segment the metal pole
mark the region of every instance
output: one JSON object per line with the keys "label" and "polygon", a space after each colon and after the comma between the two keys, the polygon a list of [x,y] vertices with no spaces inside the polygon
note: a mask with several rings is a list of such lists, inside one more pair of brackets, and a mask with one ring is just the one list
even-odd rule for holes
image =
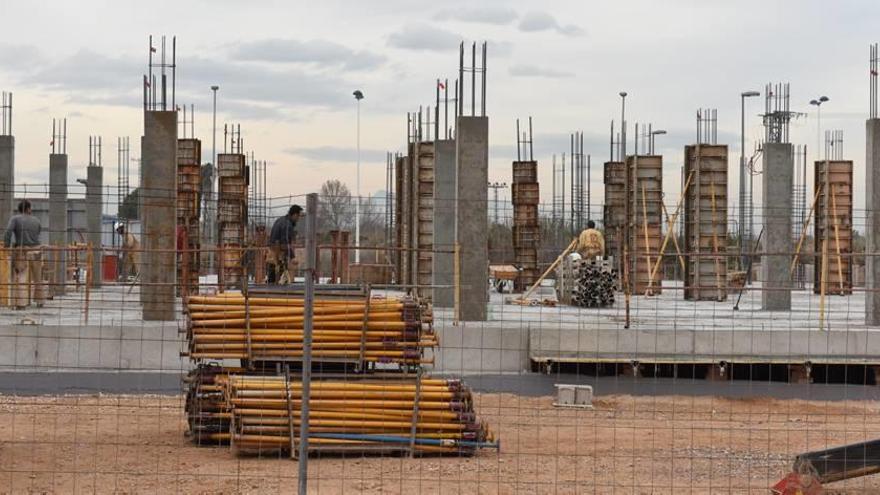
{"label": "metal pole", "polygon": [[300,438],[298,460],[298,479],[299,485],[298,494],[303,495],[307,494],[309,423],[310,398],[313,319],[314,307],[314,278],[316,258],[315,249],[317,239],[316,222],[318,203],[318,195],[310,192],[307,196],[306,205],[306,260],[304,284],[303,347],[303,353],[301,385],[302,389],[300,423]]}
{"label": "metal pole", "polygon": [[746,258],[747,254],[746,233],[746,224],[745,205],[746,201],[745,184],[746,179],[745,150],[744,145],[745,141],[744,134],[745,123],[744,110],[745,95],[741,93],[741,154],[740,158],[739,189],[739,201],[740,205],[739,218],[739,230],[740,237],[739,242],[740,246],[740,260],[741,266],[745,267],[747,262]]}
{"label": "metal pole", "polygon": [[357,99],[357,160],[356,183],[356,202],[355,219],[356,223],[355,230],[355,263],[360,264],[360,203],[361,199],[360,184],[360,99]]}

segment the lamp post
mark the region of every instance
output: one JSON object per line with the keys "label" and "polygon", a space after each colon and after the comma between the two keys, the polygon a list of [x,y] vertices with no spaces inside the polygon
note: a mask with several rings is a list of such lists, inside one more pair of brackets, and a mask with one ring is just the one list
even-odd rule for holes
{"label": "lamp post", "polygon": [[213,93],[213,114],[212,137],[212,165],[216,166],[216,119],[217,97],[217,91],[219,90],[219,86],[215,85],[211,85],[211,89]]}
{"label": "lamp post", "polygon": [[362,90],[355,90],[353,93],[357,103],[357,145],[356,190],[355,229],[355,263],[360,264],[360,204],[361,199],[360,184],[360,103],[364,96]]}
{"label": "lamp post", "polygon": [[620,157],[621,161],[625,163],[626,159],[626,134],[625,111],[625,99],[627,95],[627,91],[622,91],[618,94],[621,98],[621,127],[620,142],[621,150]]}
{"label": "lamp post", "polygon": [[655,136],[658,135],[663,135],[667,134],[667,130],[655,130],[650,133],[650,148],[649,153],[654,156],[655,150]]}
{"label": "lamp post", "polygon": [[[213,244],[215,240],[216,231],[214,227],[214,214],[210,204],[213,200],[213,195],[215,190],[214,181],[217,175],[216,148],[216,120],[217,98],[218,85],[212,85],[210,88],[213,94],[212,129],[212,167],[210,181],[210,190],[205,198],[206,203],[205,208],[206,216],[205,223],[207,227],[209,242]],[[209,268],[215,267],[214,260],[214,254],[212,251],[209,255]]]}
{"label": "lamp post", "polygon": [[[821,148],[821,105],[830,99],[826,96],[822,96],[817,99],[812,99],[809,103],[817,107],[817,144],[816,148],[817,156],[819,156],[819,151]],[[827,149],[826,152],[827,155]]]}
{"label": "lamp post", "polygon": [[741,93],[741,144],[739,182],[739,223],[738,228],[739,232],[740,254],[740,259],[741,267],[747,266],[747,255],[750,243],[745,240],[751,237],[751,232],[746,233],[746,194],[746,174],[745,147],[745,99],[751,97],[757,97],[761,93],[757,91],[746,91]]}

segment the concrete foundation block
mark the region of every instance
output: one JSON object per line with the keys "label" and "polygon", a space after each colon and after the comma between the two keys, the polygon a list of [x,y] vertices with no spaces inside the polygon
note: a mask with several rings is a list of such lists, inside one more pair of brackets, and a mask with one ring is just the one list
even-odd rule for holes
{"label": "concrete foundation block", "polygon": [[464,321],[485,321],[487,316],[488,282],[488,189],[488,118],[460,116],[457,121],[456,132],[456,140],[457,194],[455,203],[457,208],[457,241],[460,251],[460,319]]}

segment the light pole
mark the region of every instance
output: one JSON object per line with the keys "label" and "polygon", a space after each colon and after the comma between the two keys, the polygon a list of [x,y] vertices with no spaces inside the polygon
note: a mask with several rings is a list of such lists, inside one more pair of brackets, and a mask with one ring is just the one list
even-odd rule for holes
{"label": "light pole", "polygon": [[[212,165],[210,181],[210,190],[205,198],[206,202],[205,208],[206,216],[205,222],[207,229],[209,242],[213,244],[215,242],[214,213],[210,203],[213,201],[213,194],[215,190],[214,182],[217,175],[216,150],[216,120],[217,98],[218,85],[212,85],[210,88],[213,94],[212,129]],[[209,267],[214,268],[214,254],[212,251],[209,255]]]}
{"label": "light pole", "polygon": [[216,119],[217,97],[217,91],[219,90],[219,86],[215,85],[211,85],[211,89],[213,93],[213,114],[212,137],[212,164],[216,169]]}
{"label": "light pole", "polygon": [[620,157],[621,161],[625,163],[626,159],[626,135],[625,112],[625,99],[628,92],[622,91],[618,94],[621,98],[621,129],[620,140],[621,152]]}
{"label": "light pole", "polygon": [[361,202],[360,191],[360,103],[364,96],[361,90],[355,90],[353,93],[357,103],[357,157],[356,180],[356,194],[355,227],[355,263],[359,265],[360,259],[360,200]]}
{"label": "light pole", "polygon": [[821,156],[819,155],[821,147],[821,105],[830,99],[826,96],[822,96],[817,99],[812,99],[809,103],[817,107],[817,145],[816,147],[817,157],[821,158]]}
{"label": "light pole", "polygon": [[663,135],[667,134],[667,130],[655,130],[650,133],[650,148],[649,153],[654,156],[655,150],[655,136],[658,135]]}
{"label": "light pole", "polygon": [[[745,267],[747,262],[747,255],[750,243],[747,243],[746,226],[746,176],[745,145],[745,99],[751,97],[756,97],[760,95],[760,91],[746,91],[741,93],[741,146],[739,180],[739,223],[738,227],[740,239],[740,259],[741,267]],[[749,240],[752,232],[748,232]]]}

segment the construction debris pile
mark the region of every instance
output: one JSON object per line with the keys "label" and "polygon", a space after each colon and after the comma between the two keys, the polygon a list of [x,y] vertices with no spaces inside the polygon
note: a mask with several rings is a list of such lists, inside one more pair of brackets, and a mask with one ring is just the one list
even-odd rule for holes
{"label": "construction debris pile", "polygon": [[[460,380],[431,378],[422,374],[421,365],[432,361],[424,357],[424,349],[437,347],[430,307],[413,298],[373,298],[368,291],[360,295],[318,295],[314,301],[312,358],[314,366],[309,404],[309,451],[358,452],[370,451],[470,455],[480,448],[498,448],[498,443],[486,425],[477,420],[471,391]],[[187,391],[186,410],[190,437],[198,444],[231,443],[239,453],[296,452],[302,407],[302,384],[293,366],[302,360],[304,301],[302,296],[252,292],[250,297],[234,291],[213,296],[191,296],[187,302],[189,356],[200,364],[184,379]],[[239,359],[242,367],[224,367],[202,361]]]}

